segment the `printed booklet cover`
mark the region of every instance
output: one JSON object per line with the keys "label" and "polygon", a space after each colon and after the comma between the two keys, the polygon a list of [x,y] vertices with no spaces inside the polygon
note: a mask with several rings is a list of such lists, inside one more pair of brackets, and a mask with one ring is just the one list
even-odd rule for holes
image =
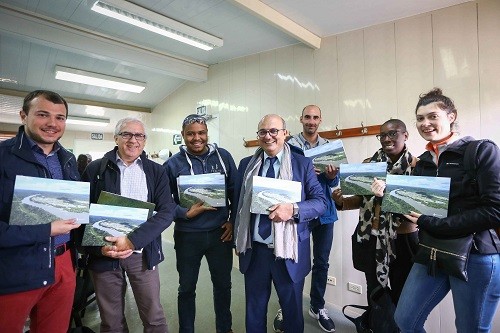
{"label": "printed booklet cover", "polygon": [[180,205],[181,207],[189,208],[194,204],[201,201],[205,203],[205,205],[213,207],[222,207],[226,206],[226,192],[225,175],[218,173],[207,173],[209,174],[187,175],[180,175],[177,180]]}
{"label": "printed booklet cover", "polygon": [[152,216],[155,208],[155,204],[153,203],[143,201],[126,197],[113,193],[105,191],[101,191],[97,203],[100,204],[116,206],[120,206],[138,208],[145,208],[149,210],[148,218]]}
{"label": "printed booklet cover", "polygon": [[149,209],[108,205],[98,204],[90,204],[90,212],[89,223],[85,228],[82,244],[84,246],[102,246],[110,244],[103,239],[106,236],[122,236],[128,234],[137,228],[148,219]]}
{"label": "printed booklet cover", "polygon": [[89,203],[90,183],[55,179],[23,176],[17,175],[15,181],[11,213],[9,223],[12,225],[34,225],[50,223],[55,220],[77,218],[77,223],[84,224],[89,223]]}
{"label": "printed booklet cover", "polygon": [[304,151],[304,156],[311,158],[315,168],[320,169],[322,173],[330,163],[336,167],[338,167],[344,163],[348,163],[343,144],[342,140],[335,140],[325,144],[321,145],[317,147],[309,149]]}
{"label": "printed booklet cover", "polygon": [[251,207],[250,208],[251,213],[260,214],[269,214],[269,208],[274,205],[280,203],[292,203],[301,201],[301,182],[286,180],[257,176],[253,176]]}
{"label": "printed booklet cover", "polygon": [[343,195],[374,195],[370,188],[375,176],[378,179],[385,180],[387,172],[387,162],[377,162],[375,163],[364,163],[342,164],[341,163],[339,173],[340,181],[340,185]]}
{"label": "printed booklet cover", "polygon": [[388,174],[386,180],[386,188],[381,207],[382,211],[405,214],[408,214],[410,210],[423,214],[443,218],[447,216],[449,199],[450,182],[450,178],[442,177],[414,176],[398,175]]}

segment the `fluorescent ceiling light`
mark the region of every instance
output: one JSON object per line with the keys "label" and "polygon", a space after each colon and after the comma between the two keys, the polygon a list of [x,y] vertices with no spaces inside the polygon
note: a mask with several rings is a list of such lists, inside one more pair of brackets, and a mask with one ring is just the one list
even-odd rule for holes
{"label": "fluorescent ceiling light", "polygon": [[56,72],[55,77],[56,79],[96,86],[125,91],[136,93],[140,93],[146,88],[146,83],[132,80],[100,74],[56,65]]}
{"label": "fluorescent ceiling light", "polygon": [[96,12],[122,21],[150,31],[202,49],[207,51],[223,45],[223,40],[207,33],[167,17],[151,11],[126,1],[120,0],[106,0],[104,1],[96,1],[91,9]]}
{"label": "fluorescent ceiling light", "polygon": [[66,119],[66,124],[71,124],[88,126],[92,126],[105,127],[110,123],[110,119],[96,118],[83,117],[75,116],[68,116],[67,121]]}

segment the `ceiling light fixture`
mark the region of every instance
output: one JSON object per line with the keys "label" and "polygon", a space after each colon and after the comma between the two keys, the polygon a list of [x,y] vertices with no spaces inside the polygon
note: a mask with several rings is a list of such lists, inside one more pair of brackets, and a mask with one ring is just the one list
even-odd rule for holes
{"label": "ceiling light fixture", "polygon": [[98,118],[83,117],[75,116],[69,116],[66,120],[66,124],[71,124],[88,126],[92,126],[105,127],[110,123],[110,119]]}
{"label": "ceiling light fixture", "polygon": [[146,83],[132,80],[100,74],[56,65],[55,74],[56,79],[102,87],[136,93],[140,93],[146,88]]}
{"label": "ceiling light fixture", "polygon": [[107,0],[103,1],[96,1],[91,8],[94,11],[99,13],[122,21],[150,31],[202,49],[207,51],[223,45],[223,40],[219,38],[175,20],[151,11],[126,1],[120,0]]}

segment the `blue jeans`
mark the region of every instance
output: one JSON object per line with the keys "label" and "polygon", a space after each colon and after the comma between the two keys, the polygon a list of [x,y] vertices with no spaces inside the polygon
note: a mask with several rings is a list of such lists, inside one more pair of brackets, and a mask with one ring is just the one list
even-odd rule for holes
{"label": "blue jeans", "polygon": [[196,293],[196,286],[198,279],[201,260],[205,255],[213,284],[213,292],[216,323],[216,331],[223,333],[230,332],[232,325],[232,317],[230,309],[231,301],[231,272],[233,260],[231,242],[222,242],[220,238],[223,232],[222,228],[207,232],[185,232],[174,230],[174,236],[176,256],[177,263],[176,264],[179,275],[178,302],[179,332],[194,332],[194,326],[196,307],[195,301]]}
{"label": "blue jeans", "polygon": [[481,254],[470,254],[467,268],[468,282],[446,275],[438,270],[435,277],[427,275],[427,266],[415,263],[405,284],[395,314],[395,319],[402,332],[425,332],[423,326],[429,314],[451,290],[453,298],[455,313],[455,325],[458,333],[481,332],[489,332],[491,328],[491,323],[495,314],[500,298],[500,254],[485,255]]}
{"label": "blue jeans", "polygon": [[329,265],[329,257],[333,240],[333,235],[334,223],[326,224],[320,224],[318,219],[311,221],[310,226],[312,229],[313,251],[313,262],[311,280],[310,299],[311,297],[310,306],[317,312],[318,309],[324,308],[325,303],[324,296],[326,288]]}

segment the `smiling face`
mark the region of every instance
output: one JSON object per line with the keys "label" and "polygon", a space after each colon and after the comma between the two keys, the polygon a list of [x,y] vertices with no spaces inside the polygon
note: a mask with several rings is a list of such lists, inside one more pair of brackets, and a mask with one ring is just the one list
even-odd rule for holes
{"label": "smiling face", "polygon": [[406,130],[394,122],[389,122],[384,123],[381,127],[380,132],[380,142],[383,150],[392,161],[394,162],[398,160],[403,151],[405,146],[405,142],[408,138],[408,134]]}
{"label": "smiling face", "polygon": [[41,147],[46,154],[50,153],[53,149],[54,143],[58,141],[63,135],[65,130],[67,109],[64,104],[55,104],[49,101],[41,95],[31,101],[28,115],[24,111],[20,111],[20,115],[24,128],[26,134]]}
{"label": "smiling face", "polygon": [[193,122],[193,123],[185,126],[182,132],[181,131],[188,152],[194,155],[201,155],[208,150],[207,146],[208,142],[208,130],[206,124],[204,123]]}
{"label": "smiling face", "polygon": [[[136,137],[132,136],[129,140],[125,138],[120,135],[115,135],[115,142],[118,147],[118,154],[123,161],[128,165],[136,160],[143,152],[146,140],[138,141]],[[123,124],[120,130],[120,134],[121,133],[145,134],[145,130],[143,125],[139,122],[134,121],[130,121]]]}
{"label": "smiling face", "polygon": [[303,132],[309,134],[315,134],[318,130],[320,124],[322,120],[321,117],[321,111],[317,106],[311,105],[306,107],[303,111],[301,118],[300,116],[300,121],[303,126]]}
{"label": "smiling face", "polygon": [[272,137],[269,132],[263,137],[258,136],[259,146],[271,157],[276,156],[283,148],[288,132],[284,127],[283,121],[280,116],[274,115],[267,115],[259,122],[258,131],[263,130],[278,129],[277,135]]}
{"label": "smiling face", "polygon": [[437,143],[447,138],[451,132],[451,125],[455,120],[456,116],[453,112],[448,113],[444,110],[438,107],[438,103],[434,102],[429,104],[420,106],[416,112],[416,126],[419,133],[424,139],[433,143]]}

